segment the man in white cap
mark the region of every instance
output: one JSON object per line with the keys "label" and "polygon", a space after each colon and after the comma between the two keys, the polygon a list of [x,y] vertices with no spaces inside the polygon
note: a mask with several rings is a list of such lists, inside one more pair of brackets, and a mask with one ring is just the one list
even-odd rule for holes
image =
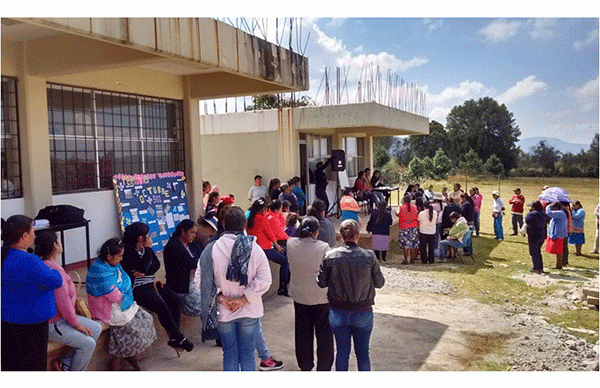
{"label": "man in white cap", "polygon": [[491,192],[494,200],[492,212],[494,229],[495,235],[495,239],[500,240],[504,240],[502,222],[502,220],[505,208],[505,205],[503,201],[500,197],[499,191],[495,190]]}

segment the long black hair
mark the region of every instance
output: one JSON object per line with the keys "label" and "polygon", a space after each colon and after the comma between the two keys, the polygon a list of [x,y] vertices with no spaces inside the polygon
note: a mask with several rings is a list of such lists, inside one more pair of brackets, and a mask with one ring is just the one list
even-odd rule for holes
{"label": "long black hair", "polygon": [[180,221],[172,235],[172,237],[179,238],[182,234],[183,232],[187,231],[192,228],[196,225],[193,221],[188,219],[183,219],[185,220]]}
{"label": "long black hair", "polygon": [[1,250],[1,264],[3,265],[7,255],[12,245],[18,243],[25,233],[30,231],[34,224],[34,220],[24,215],[14,215],[9,217],[5,222],[2,218],[1,233],[1,239],[3,243]]}
{"label": "long black hair", "polygon": [[106,262],[107,257],[110,255],[116,255],[124,249],[124,243],[120,239],[115,237],[108,240],[102,245],[98,252],[98,258],[103,261]]}
{"label": "long black hair", "polygon": [[319,230],[319,224],[318,220],[314,217],[310,216],[305,216],[302,220],[299,228],[297,234],[297,236],[301,238],[305,238],[310,236],[314,233]]}
{"label": "long black hair", "polygon": [[266,206],[266,201],[261,197],[262,198],[258,198],[251,206],[250,209],[250,213],[247,222],[247,226],[248,230],[253,228],[256,214],[263,210]]}
{"label": "long black hair", "polygon": [[134,222],[126,227],[123,236],[123,241],[122,239],[123,244],[131,246],[135,246],[139,238],[139,237],[147,235],[149,231],[149,227],[145,223],[139,222]]}
{"label": "long black hair", "polygon": [[58,238],[55,232],[47,231],[42,231],[37,233],[34,241],[35,247],[34,254],[45,260],[54,250],[54,243],[58,242]]}
{"label": "long black hair", "polygon": [[378,205],[377,211],[378,211],[377,217],[376,220],[376,224],[378,224],[383,221],[383,219],[385,215],[387,212],[387,203],[385,200],[381,200]]}

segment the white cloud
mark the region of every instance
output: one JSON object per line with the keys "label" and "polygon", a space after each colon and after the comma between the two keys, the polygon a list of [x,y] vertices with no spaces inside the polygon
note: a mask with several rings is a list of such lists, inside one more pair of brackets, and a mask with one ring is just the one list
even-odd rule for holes
{"label": "white cloud", "polygon": [[460,83],[458,87],[453,86],[447,87],[439,94],[435,94],[427,93],[427,104],[431,107],[436,107],[443,104],[454,101],[454,102],[461,103],[466,100],[479,97],[490,92],[482,83],[475,81],[468,81],[468,80]]}
{"label": "white cloud", "polygon": [[428,36],[434,31],[442,27],[443,23],[442,19],[433,20],[426,17],[423,21],[423,25],[425,25],[428,31],[427,34]]}
{"label": "white cloud", "polygon": [[592,45],[597,44],[599,36],[599,29],[597,28],[593,30],[592,30],[585,39],[576,41],[573,44],[573,48],[578,51],[588,46]]}
{"label": "white cloud", "polygon": [[538,80],[535,76],[532,75],[518,82],[513,86],[508,89],[503,93],[496,97],[500,103],[512,103],[521,100],[537,93],[546,89],[547,89],[548,85],[542,81]]}
{"label": "white cloud", "polygon": [[579,110],[584,113],[590,112],[598,107],[599,91],[599,78],[597,78],[589,81],[577,88],[572,88],[568,89],[568,90],[579,105]]}
{"label": "white cloud", "polygon": [[528,21],[528,25],[532,28],[529,32],[530,36],[534,39],[543,39],[550,38],[558,34],[552,29],[557,23],[557,19],[543,18],[539,18],[537,19],[533,19]]}
{"label": "white cloud", "polygon": [[336,28],[341,26],[346,19],[347,18],[332,18],[331,21],[326,24],[327,27]]}
{"label": "white cloud", "polygon": [[518,21],[509,22],[505,20],[496,20],[477,32],[484,35],[487,40],[494,42],[499,42],[507,40],[516,35],[519,29],[523,23]]}
{"label": "white cloud", "polygon": [[342,53],[340,52],[347,51],[345,47],[339,39],[332,37],[327,36],[324,32],[320,30],[316,24],[313,24],[313,29],[317,34],[317,44],[324,48],[328,52],[332,54]]}
{"label": "white cloud", "polygon": [[429,59],[415,57],[409,60],[403,60],[396,57],[392,54],[383,51],[376,54],[360,54],[353,56],[350,52],[346,52],[343,56],[336,58],[337,65],[341,67],[344,66],[351,66],[356,68],[362,68],[364,64],[372,64],[376,67],[378,64],[383,69],[394,71],[404,72],[413,67],[421,66],[427,63]]}

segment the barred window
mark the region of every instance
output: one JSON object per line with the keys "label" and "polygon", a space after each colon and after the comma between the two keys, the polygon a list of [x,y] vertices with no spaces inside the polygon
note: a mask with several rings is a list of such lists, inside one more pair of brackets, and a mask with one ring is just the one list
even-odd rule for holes
{"label": "barred window", "polygon": [[2,138],[1,155],[2,180],[1,195],[1,199],[15,198],[23,196],[22,187],[22,179],[20,149],[18,110],[17,97],[17,79],[15,78],[2,76],[1,85],[1,134]]}
{"label": "barred window", "polygon": [[48,83],[47,89],[53,193],[55,194],[112,188],[112,175],[117,174],[156,173],[160,172],[184,170],[183,109],[182,101],[142,96],[83,88]]}

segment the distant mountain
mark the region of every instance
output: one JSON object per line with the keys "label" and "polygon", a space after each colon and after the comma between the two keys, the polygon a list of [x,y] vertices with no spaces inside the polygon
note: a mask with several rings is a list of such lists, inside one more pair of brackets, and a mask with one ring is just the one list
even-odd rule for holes
{"label": "distant mountain", "polygon": [[582,148],[585,152],[590,148],[590,144],[581,144],[569,143],[559,139],[554,138],[540,137],[535,137],[533,138],[521,139],[516,145],[522,149],[524,153],[531,153],[531,148],[536,146],[541,140],[545,140],[547,145],[553,147],[558,150],[563,154],[567,153],[578,154]]}

